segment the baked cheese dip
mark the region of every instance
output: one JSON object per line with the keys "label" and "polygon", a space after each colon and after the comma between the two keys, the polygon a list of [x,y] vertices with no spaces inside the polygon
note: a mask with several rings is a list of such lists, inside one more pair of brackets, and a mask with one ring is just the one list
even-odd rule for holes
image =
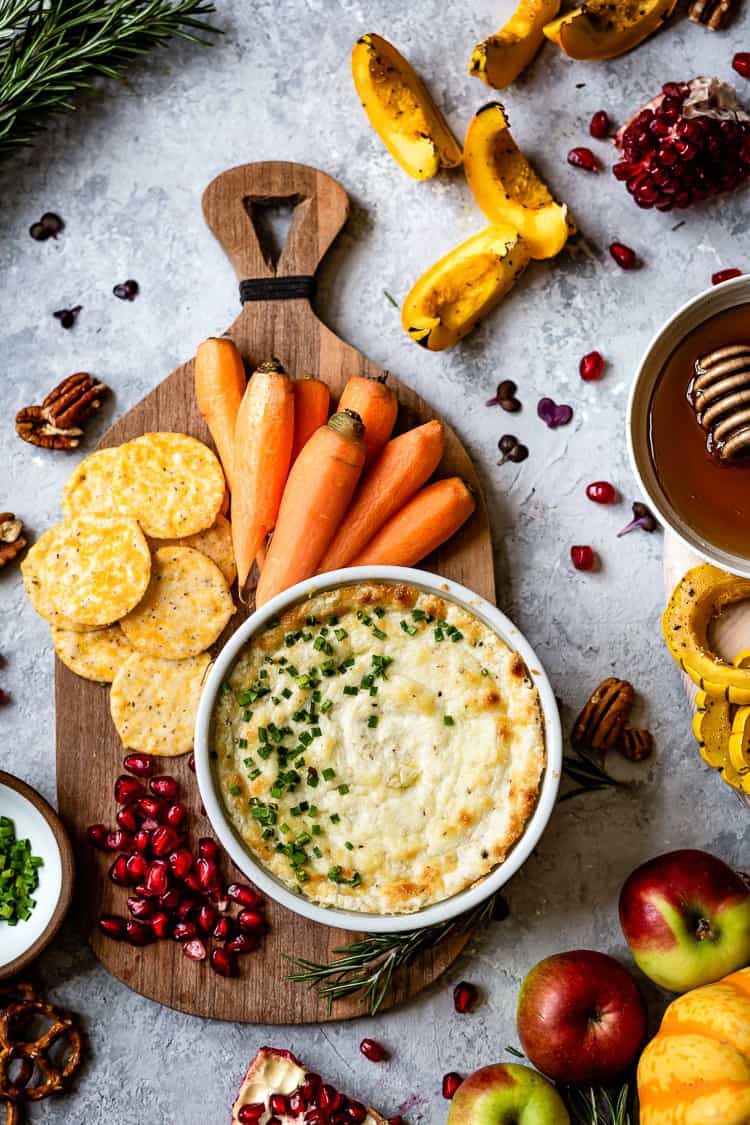
{"label": "baked cheese dip", "polygon": [[254,856],[288,887],[322,905],[381,914],[410,913],[468,888],[502,861],[523,832],[536,803],[545,762],[543,719],[538,695],[522,659],[477,617],[448,599],[404,585],[374,583],[340,587],[314,595],[290,609],[244,646],[218,696],[212,721],[211,750],[222,796],[232,825]]}

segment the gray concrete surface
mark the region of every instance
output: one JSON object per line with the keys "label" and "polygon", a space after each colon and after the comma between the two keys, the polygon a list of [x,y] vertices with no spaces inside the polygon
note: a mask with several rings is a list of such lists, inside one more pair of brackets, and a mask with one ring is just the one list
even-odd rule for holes
{"label": "gray concrete surface", "polygon": [[[261,1043],[293,1047],[314,1067],[391,1113],[412,1096],[409,1121],[444,1122],[440,1075],[498,1060],[515,1037],[513,1014],[518,983],[540,956],[581,945],[626,955],[615,904],[622,879],[637,862],[662,850],[692,844],[747,864],[747,814],[696,756],[678,676],[660,640],[662,534],[615,537],[636,497],[622,438],[626,395],[639,352],[668,314],[707,285],[720,266],[748,267],[747,193],[674,216],[638,211],[608,173],[589,175],[566,165],[567,150],[587,141],[587,120],[602,107],[619,123],[669,80],[710,72],[731,79],[731,55],[749,40],[750,17],[741,16],[731,31],[715,35],[683,19],[635,52],[610,63],[573,64],[549,45],[518,84],[503,94],[517,139],[576,215],[583,235],[553,264],[535,264],[504,304],[464,345],[441,355],[425,354],[405,337],[384,289],[399,299],[435,256],[483,225],[460,174],[419,185],[400,172],[366,122],[350,82],[348,50],[359,33],[374,29],[393,39],[429,78],[459,136],[489,92],[466,72],[472,44],[502,22],[494,0],[458,3],[339,0],[217,0],[224,37],[209,51],[179,47],[135,68],[126,88],[109,88],[54,124],[36,146],[0,167],[0,259],[2,274],[2,501],[37,534],[58,516],[61,486],[77,457],[45,454],[15,439],[12,416],[73,370],[94,371],[117,392],[109,418],[126,410],[210,334],[223,331],[237,310],[234,275],[200,216],[200,192],[216,173],[239,162],[280,158],[315,164],[338,178],[352,195],[353,217],[324,267],[317,306],[334,329],[434,402],[459,432],[475,458],[492,510],[500,604],[522,627],[548,667],[568,726],[593,685],[611,671],[630,677],[642,694],[641,716],[655,734],[657,751],[650,765],[622,768],[636,780],[630,793],[585,796],[558,807],[540,847],[507,891],[512,916],[477,939],[448,976],[406,1007],[375,1020],[292,1029],[234,1026],[186,1018],[132,994],[97,965],[70,922],[41,967],[54,997],[82,1014],[89,1041],[88,1063],[73,1093],[31,1107],[31,1122],[212,1125],[228,1121],[231,1101],[248,1059]],[[52,655],[46,627],[25,601],[16,567],[0,575],[0,681],[14,699],[0,714],[0,764],[55,797]],[[463,977],[480,983],[485,999],[475,1015],[459,1019],[452,1011],[451,986]],[[566,429],[546,430],[534,410],[541,394],[573,404],[576,417]],[[525,410],[513,418],[483,404],[502,377],[515,378]],[[61,212],[67,227],[58,241],[35,244],[26,229],[46,208]],[[497,466],[496,440],[509,429],[527,443],[531,457],[521,466]],[[614,510],[595,507],[583,495],[587,482],[604,477],[616,483],[624,499]],[[594,544],[604,562],[598,574],[578,574],[569,566],[569,546]],[[604,380],[587,386],[578,378],[579,357],[596,346],[608,359]],[[605,249],[614,237],[635,246],[644,268],[623,274]],[[373,1066],[356,1049],[364,1034],[374,1034],[394,1051],[389,1065]],[[142,293],[132,305],[113,299],[111,286],[127,277],[138,279]],[[74,330],[65,333],[50,313],[77,302],[84,306]],[[608,161],[607,145],[592,145]]]}

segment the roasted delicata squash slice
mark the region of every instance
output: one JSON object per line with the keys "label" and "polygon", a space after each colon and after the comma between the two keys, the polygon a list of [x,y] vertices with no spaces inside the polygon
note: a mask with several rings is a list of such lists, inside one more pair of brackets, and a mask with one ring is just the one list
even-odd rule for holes
{"label": "roasted delicata squash slice", "polygon": [[557,15],[561,0],[519,0],[518,5],[509,20],[500,31],[477,45],[472,54],[469,70],[471,75],[480,78],[491,87],[498,89],[503,88],[513,82],[532,60],[544,41],[543,27]]}
{"label": "roasted delicata squash slice", "polygon": [[354,46],[352,57],[352,69],[355,86],[371,124],[399,165],[417,181],[432,178],[441,170],[460,166],[462,159],[462,152],[447,123],[423,83],[410,64],[388,41],[375,34],[369,33],[361,37]]}
{"label": "roasted delicata squash slice", "polygon": [[731,732],[728,742],[728,753],[730,765],[740,774],[750,773],[750,707],[737,707],[732,723]]}
{"label": "roasted delicata squash slice", "polygon": [[600,60],[614,58],[633,48],[660,28],[673,12],[678,0],[621,0],[587,0],[583,4],[546,25],[543,30],[544,35],[559,46],[569,57],[579,60]]}
{"label": "roasted delicata squash slice", "polygon": [[561,251],[569,235],[575,231],[575,225],[568,215],[566,206],[555,201],[546,185],[538,176],[512,138],[504,108],[499,102],[493,102],[482,107],[471,120],[466,135],[464,149],[464,169],[468,183],[478,205],[492,223],[508,223],[516,228],[526,244],[532,259],[552,258]]}
{"label": "roasted delicata squash slice", "polygon": [[724,699],[710,696],[705,691],[699,691],[695,698],[696,712],[693,718],[692,729],[698,744],[699,752],[706,763],[714,768],[723,768],[728,762],[728,743],[732,728],[730,704]]}
{"label": "roasted delicata squash slice", "polygon": [[528,249],[515,228],[507,224],[496,224],[476,234],[452,250],[425,272],[412,288],[402,307],[402,325],[415,342],[432,351],[439,351],[451,347],[496,306],[513,285],[529,261]]}
{"label": "roasted delicata squash slice", "polygon": [[750,705],[750,668],[740,667],[724,660],[713,651],[708,640],[708,631],[711,621],[727,606],[750,598],[750,580],[729,574],[709,564],[701,564],[689,570],[675,587],[662,619],[663,634],[670,652],[683,671],[706,693],[743,706]]}

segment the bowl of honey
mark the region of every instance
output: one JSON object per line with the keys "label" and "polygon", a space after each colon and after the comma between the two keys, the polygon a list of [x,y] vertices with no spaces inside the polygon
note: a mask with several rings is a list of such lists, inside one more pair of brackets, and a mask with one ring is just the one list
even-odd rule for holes
{"label": "bowl of honey", "polygon": [[648,345],[631,388],[628,410],[628,441],[632,467],[644,494],[666,527],[703,559],[733,573],[750,578],[750,276],[741,276],[705,291],[679,309]]}

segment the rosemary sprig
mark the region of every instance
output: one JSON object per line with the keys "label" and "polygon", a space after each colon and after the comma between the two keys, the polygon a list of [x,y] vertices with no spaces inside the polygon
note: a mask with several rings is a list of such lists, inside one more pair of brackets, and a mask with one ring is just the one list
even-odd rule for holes
{"label": "rosemary sprig", "polygon": [[633,1095],[630,1084],[625,1083],[616,1095],[611,1093],[605,1087],[590,1087],[586,1089],[571,1087],[566,1091],[566,1100],[571,1113],[571,1125],[633,1125],[634,1119],[632,1112]]}
{"label": "rosemary sprig", "polygon": [[582,793],[610,788],[627,788],[627,783],[616,779],[610,774],[590,755],[579,749],[574,749],[572,753],[563,755],[563,774],[577,784],[577,788],[571,790],[557,799],[561,801],[565,801]]}
{"label": "rosemary sprig", "polygon": [[373,934],[333,951],[339,955],[329,963],[322,964],[302,959],[289,958],[301,971],[290,975],[289,979],[315,989],[320,997],[326,1000],[329,1014],[334,1002],[348,996],[360,996],[371,1014],[375,1014],[381,1007],[392,986],[394,975],[398,969],[411,963],[423,951],[433,948],[450,935],[460,935],[486,924],[493,915],[501,897],[499,891],[486,901],[460,917],[422,929],[393,934]]}
{"label": "rosemary sprig", "polygon": [[49,116],[74,108],[76,97],[92,89],[97,78],[124,79],[137,59],[173,38],[205,44],[207,34],[218,31],[201,18],[215,11],[209,0],[2,0],[0,7],[0,158],[18,146],[31,143]]}

